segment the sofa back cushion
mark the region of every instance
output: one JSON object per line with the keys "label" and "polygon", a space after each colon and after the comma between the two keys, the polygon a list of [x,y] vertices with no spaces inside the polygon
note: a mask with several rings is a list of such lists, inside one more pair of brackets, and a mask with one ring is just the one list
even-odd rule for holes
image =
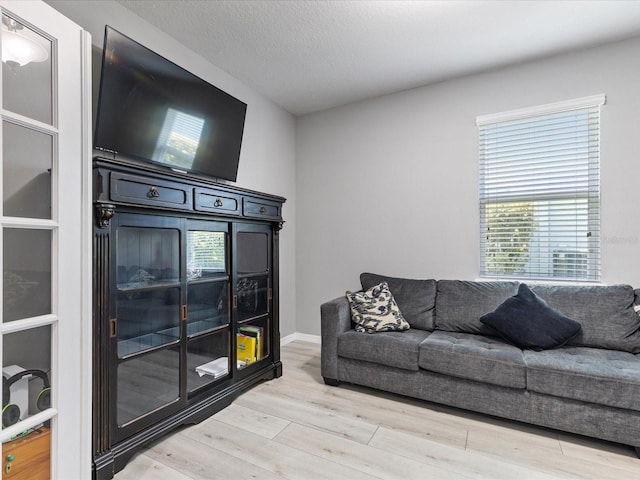
{"label": "sofa back cushion", "polygon": [[365,291],[372,287],[381,283],[386,282],[402,314],[412,328],[431,331],[435,328],[433,314],[435,306],[436,290],[436,280],[420,280],[397,278],[370,273],[362,273],[360,276],[361,286]]}
{"label": "sofa back cushion", "polygon": [[552,307],[581,323],[582,329],[577,335],[568,341],[567,345],[583,346],[626,351],[633,353],[640,353],[640,318],[634,310],[635,293],[632,287],[628,285],[596,286],[563,286],[535,285],[531,289]]}
{"label": "sofa back cushion", "polygon": [[437,285],[435,316],[436,328],[443,331],[460,332],[496,336],[495,332],[489,327],[480,322],[480,317],[494,310],[507,298],[517,294],[519,282],[481,282],[454,280],[438,280]]}

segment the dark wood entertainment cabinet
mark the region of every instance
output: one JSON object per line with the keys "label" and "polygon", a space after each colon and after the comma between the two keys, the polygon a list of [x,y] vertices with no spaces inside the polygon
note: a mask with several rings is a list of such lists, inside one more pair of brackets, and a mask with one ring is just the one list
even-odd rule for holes
{"label": "dark wood entertainment cabinet", "polygon": [[93,254],[94,269],[93,438],[93,475],[96,480],[108,479],[124,467],[130,458],[147,444],[180,425],[199,422],[230,404],[237,396],[261,381],[281,376],[278,294],[278,234],[283,224],[281,210],[285,199],[147,165],[96,156],[93,162],[94,233]]}

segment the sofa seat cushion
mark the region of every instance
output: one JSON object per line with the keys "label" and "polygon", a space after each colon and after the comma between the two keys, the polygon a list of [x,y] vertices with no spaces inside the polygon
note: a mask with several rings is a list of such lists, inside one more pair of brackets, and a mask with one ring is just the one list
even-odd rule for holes
{"label": "sofa seat cushion", "polygon": [[375,363],[408,370],[419,371],[418,358],[419,346],[423,340],[429,336],[430,332],[417,329],[412,329],[400,332],[383,332],[373,335],[369,335],[351,330],[338,335],[338,356]]}
{"label": "sofa seat cushion", "polygon": [[453,376],[503,386],[515,388],[525,388],[526,384],[525,364],[522,351],[518,348],[495,338],[457,332],[436,331],[424,340],[420,346],[419,365],[422,369]]}
{"label": "sofa seat cushion", "polygon": [[370,273],[361,273],[360,280],[363,290],[367,290],[374,286],[383,282],[386,282],[401,312],[412,328],[417,328],[425,330],[432,330],[435,328],[434,315],[436,296],[436,280],[430,279],[425,280],[409,279],[391,277]]}
{"label": "sofa seat cushion", "polygon": [[627,352],[583,347],[563,347],[558,349],[539,352],[525,351],[524,356],[527,372],[527,388],[532,391],[567,398],[615,407],[640,411],[640,357]]}

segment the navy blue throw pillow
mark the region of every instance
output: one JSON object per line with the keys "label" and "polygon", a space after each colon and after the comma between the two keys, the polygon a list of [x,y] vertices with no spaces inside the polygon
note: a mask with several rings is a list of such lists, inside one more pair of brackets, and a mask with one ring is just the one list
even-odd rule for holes
{"label": "navy blue throw pillow", "polygon": [[541,350],[554,348],[563,345],[581,330],[581,324],[577,321],[570,318],[550,306],[533,292],[526,284],[520,284],[517,295],[508,298],[492,312],[485,314],[480,318],[480,322],[492,328],[503,338],[514,345],[524,349]]}

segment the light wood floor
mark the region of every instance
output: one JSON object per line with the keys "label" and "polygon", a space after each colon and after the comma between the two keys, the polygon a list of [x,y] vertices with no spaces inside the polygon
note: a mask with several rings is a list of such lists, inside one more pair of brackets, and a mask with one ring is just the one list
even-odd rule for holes
{"label": "light wood floor", "polygon": [[184,428],[152,445],[133,459],[115,478],[119,480],[179,480],[202,479],[210,480],[281,479],[402,479],[518,479],[576,479],[611,480],[640,479],[640,461],[632,448],[498,419],[353,386],[325,387],[320,374],[320,345],[294,341],[282,348],[284,376],[259,385],[237,399],[232,405],[200,424]]}

